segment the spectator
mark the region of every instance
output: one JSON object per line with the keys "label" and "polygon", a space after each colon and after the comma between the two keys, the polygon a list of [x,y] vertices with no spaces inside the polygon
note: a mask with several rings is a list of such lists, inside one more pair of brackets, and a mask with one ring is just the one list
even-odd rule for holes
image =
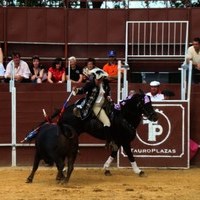
{"label": "spectator", "polygon": [[44,71],[44,69],[40,63],[40,59],[39,56],[36,55],[32,57],[32,66],[30,67],[31,75],[31,81],[34,83],[41,83],[45,80],[46,80],[47,77]]}
{"label": "spectator", "polygon": [[108,52],[108,56],[109,58],[108,63],[107,63],[103,66],[103,70],[108,74],[108,80],[111,82],[116,82],[118,78],[118,68],[116,56],[116,52],[112,50]]}
{"label": "spectator", "polygon": [[64,83],[65,81],[65,69],[63,63],[62,58],[56,58],[53,63],[52,67],[50,67],[48,71],[48,75],[47,79],[49,83]]}
{"label": "spectator", "polygon": [[4,80],[5,69],[3,65],[3,53],[1,47],[0,48],[0,82],[3,82]]}
{"label": "spectator", "polygon": [[130,90],[128,96],[127,95],[126,99],[131,99],[134,94],[136,94],[135,90]]}
{"label": "spectator", "polygon": [[86,65],[83,69],[83,78],[82,82],[85,82],[89,80],[90,78],[91,73],[90,73],[92,69],[96,69],[99,68],[95,66],[96,64],[95,59],[93,58],[88,58],[87,62],[86,60]]}
{"label": "spectator", "polygon": [[150,81],[150,93],[149,91],[146,95],[150,96],[152,102],[153,101],[159,101],[164,100],[164,95],[160,93],[160,90],[159,85],[160,87],[160,82],[156,81],[152,81],[151,83]]}
{"label": "spectator", "polygon": [[134,95],[136,94],[135,90],[130,90],[127,97],[123,100],[122,99],[119,103],[115,104],[114,105],[115,109],[117,110],[121,110],[121,105],[124,105],[126,102],[126,100],[131,99],[133,96]]}
{"label": "spectator", "polygon": [[12,71],[14,68],[14,80],[17,82],[30,82],[30,77],[31,73],[28,65],[25,61],[21,60],[21,57],[19,52],[13,52],[12,57],[12,59],[7,65],[5,73],[5,81],[8,82],[12,77]]}
{"label": "spectator", "polygon": [[194,38],[193,41],[192,46],[188,48],[188,51],[186,57],[186,61],[188,65],[190,60],[192,61],[193,69],[192,75],[193,77],[193,82],[195,83],[199,83],[200,81],[200,38]]}
{"label": "spectator", "polygon": [[164,90],[160,93],[164,95],[164,100],[169,100],[174,96],[175,96],[174,92],[171,91],[167,89]]}
{"label": "spectator", "polygon": [[81,83],[83,79],[82,70],[78,65],[77,67],[77,62],[75,57],[73,55],[72,57],[68,57],[70,58],[68,59],[70,63],[70,77],[68,74],[68,66],[66,69],[66,78],[67,80],[71,80],[73,84],[74,83]]}

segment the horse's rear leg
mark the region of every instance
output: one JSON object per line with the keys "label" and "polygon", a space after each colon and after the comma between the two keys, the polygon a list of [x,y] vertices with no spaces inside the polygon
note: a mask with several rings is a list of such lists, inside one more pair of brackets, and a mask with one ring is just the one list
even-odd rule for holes
{"label": "horse's rear leg", "polygon": [[40,159],[41,161],[40,155],[36,152],[35,154],[33,167],[31,173],[28,177],[26,181],[26,183],[32,183],[35,173],[37,170],[39,165]]}
{"label": "horse's rear leg", "polygon": [[105,170],[104,173],[105,176],[111,176],[112,175],[109,169],[111,164],[116,157],[117,155],[117,151],[112,151],[111,156],[109,156],[107,160],[104,164],[103,169]]}
{"label": "horse's rear leg", "polygon": [[124,150],[126,154],[127,155],[132,167],[133,171],[140,176],[143,176],[144,174],[144,172],[138,167],[134,157],[131,151],[131,146],[128,144],[124,144],[126,145],[122,145]]}

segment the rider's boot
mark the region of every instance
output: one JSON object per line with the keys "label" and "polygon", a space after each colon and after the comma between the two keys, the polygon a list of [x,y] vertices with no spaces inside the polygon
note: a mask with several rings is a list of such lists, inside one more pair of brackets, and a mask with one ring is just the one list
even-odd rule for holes
{"label": "rider's boot", "polygon": [[106,136],[106,142],[105,146],[106,148],[110,148],[114,151],[117,151],[118,150],[118,146],[117,145],[112,138],[111,134],[110,127],[106,126],[104,128],[104,132]]}

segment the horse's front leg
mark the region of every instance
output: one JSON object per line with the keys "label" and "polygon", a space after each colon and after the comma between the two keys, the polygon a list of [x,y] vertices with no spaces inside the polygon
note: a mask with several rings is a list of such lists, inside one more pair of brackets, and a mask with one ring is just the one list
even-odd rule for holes
{"label": "horse's front leg", "polygon": [[130,144],[124,144],[122,145],[125,152],[128,157],[129,160],[131,164],[132,170],[133,168],[134,173],[138,174],[139,176],[143,176],[144,174],[144,172],[138,167],[132,152],[131,153],[131,148]]}
{"label": "horse's front leg", "polygon": [[105,171],[104,172],[105,176],[111,176],[112,175],[109,169],[111,165],[111,164],[115,158],[116,158],[117,154],[118,151],[112,151],[111,155],[110,155],[104,164],[103,168]]}

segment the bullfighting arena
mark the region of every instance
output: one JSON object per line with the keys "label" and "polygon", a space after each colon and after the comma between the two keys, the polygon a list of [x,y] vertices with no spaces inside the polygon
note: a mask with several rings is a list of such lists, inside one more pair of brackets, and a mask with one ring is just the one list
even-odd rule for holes
{"label": "bullfighting arena", "polygon": [[199,176],[200,172],[200,168],[192,168],[188,170],[177,170],[149,169],[145,169],[146,177],[139,177],[132,172],[131,169],[121,169],[113,168],[112,171],[113,176],[104,176],[101,168],[75,168],[75,169],[68,184],[64,185],[57,183],[55,179],[56,173],[56,167],[40,167],[36,173],[33,183],[29,184],[25,183],[26,179],[30,172],[31,167],[17,167],[13,168],[7,167],[1,167],[0,170],[1,177],[0,186],[0,199],[3,200],[60,200],[100,200],[104,199],[115,200],[172,200],[200,200],[200,181]]}

